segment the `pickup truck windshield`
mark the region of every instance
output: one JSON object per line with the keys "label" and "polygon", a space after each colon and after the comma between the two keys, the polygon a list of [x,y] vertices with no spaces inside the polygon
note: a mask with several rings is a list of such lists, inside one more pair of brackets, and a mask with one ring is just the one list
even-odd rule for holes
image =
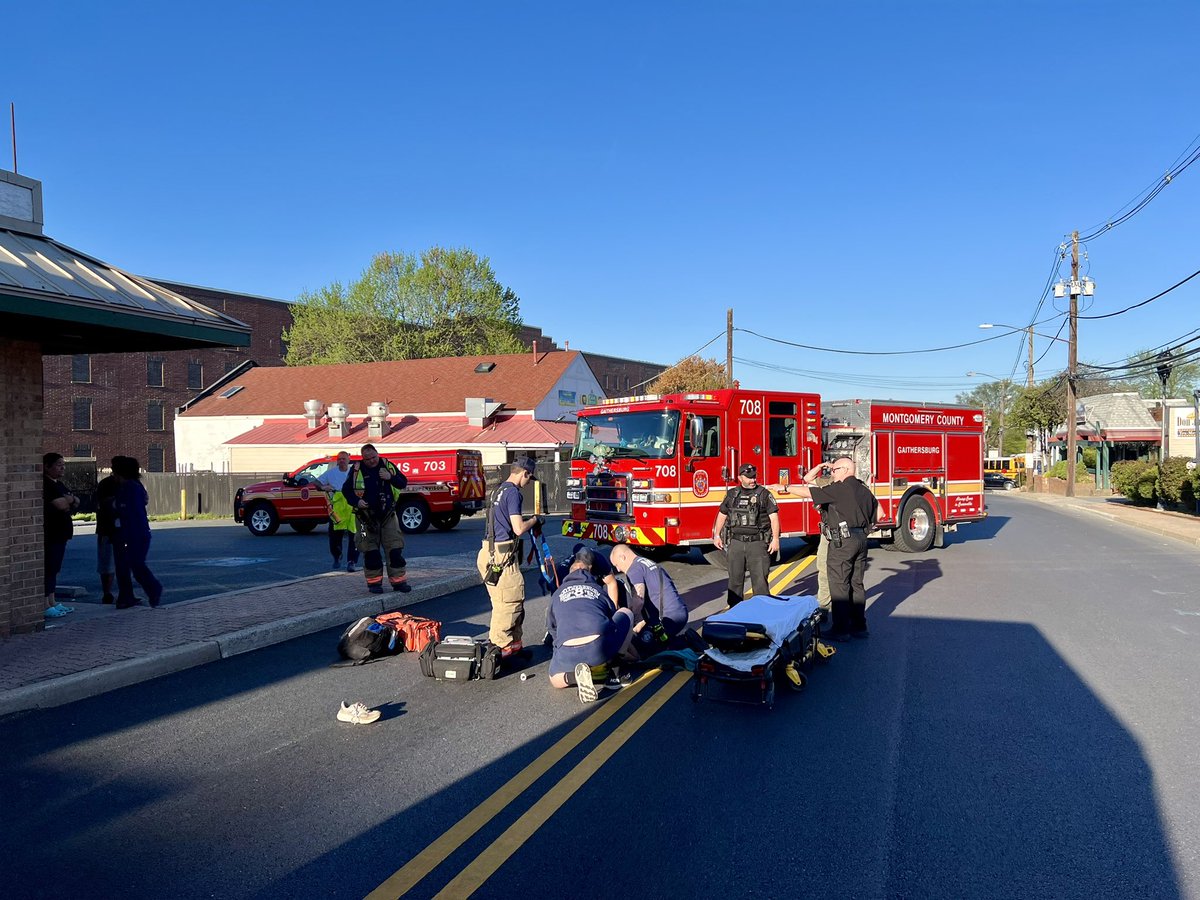
{"label": "pickup truck windshield", "polygon": [[578,420],[572,459],[609,458],[635,458],[658,459],[673,458],[676,453],[680,416],[677,410],[592,414]]}

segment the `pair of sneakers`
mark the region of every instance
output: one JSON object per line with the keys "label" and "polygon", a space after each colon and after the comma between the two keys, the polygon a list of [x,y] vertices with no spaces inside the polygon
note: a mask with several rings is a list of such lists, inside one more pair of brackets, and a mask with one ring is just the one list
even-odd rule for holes
{"label": "pair of sneakers", "polygon": [[[598,667],[599,672],[594,672],[593,668],[585,663],[581,663],[576,666],[575,671],[576,684],[580,701],[585,703],[595,702],[599,697],[600,692],[605,689],[618,690],[632,683],[632,676],[627,673],[623,674],[616,669],[608,666]],[[597,675],[604,680],[598,681]]]}
{"label": "pair of sneakers", "polygon": [[75,611],[75,607],[69,607],[61,603],[56,603],[55,605],[46,609],[44,615],[48,618],[56,618],[64,616]]}

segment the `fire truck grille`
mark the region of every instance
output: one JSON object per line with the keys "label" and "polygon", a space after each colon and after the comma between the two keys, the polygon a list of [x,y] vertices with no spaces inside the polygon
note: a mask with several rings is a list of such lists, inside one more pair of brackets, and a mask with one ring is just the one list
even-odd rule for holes
{"label": "fire truck grille", "polygon": [[589,519],[616,521],[633,521],[630,503],[629,476],[622,474],[604,472],[586,476],[586,511]]}

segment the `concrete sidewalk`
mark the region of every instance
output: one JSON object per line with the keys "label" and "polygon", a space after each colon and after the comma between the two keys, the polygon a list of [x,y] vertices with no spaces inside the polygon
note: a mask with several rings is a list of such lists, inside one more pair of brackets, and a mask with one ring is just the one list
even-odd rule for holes
{"label": "concrete sidewalk", "polygon": [[1185,542],[1194,546],[1200,546],[1200,517],[1173,511],[1161,511],[1150,507],[1136,506],[1119,496],[1108,497],[1070,498],[1054,495],[1019,491],[1003,494],[1007,497],[1017,497],[1060,507],[1075,512],[1102,517],[1112,522]]}
{"label": "concrete sidewalk", "polygon": [[45,631],[0,640],[0,715],[66,703],[329,628],[478,585],[473,560],[437,557],[411,559],[407,570],[413,589],[408,595],[386,590],[382,596],[368,593],[362,574],[335,572],[165,605],[155,610],[145,606],[117,611],[111,606],[79,604],[73,614],[49,621]]}

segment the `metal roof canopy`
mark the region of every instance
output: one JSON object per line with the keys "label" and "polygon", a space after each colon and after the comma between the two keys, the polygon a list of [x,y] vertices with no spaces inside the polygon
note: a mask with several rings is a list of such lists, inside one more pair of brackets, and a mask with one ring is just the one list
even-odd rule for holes
{"label": "metal roof canopy", "polygon": [[0,313],[4,337],[40,344],[43,354],[127,352],[225,346],[249,347],[251,330],[246,324],[61,244],[41,234],[41,183],[9,172],[0,172],[0,185],[6,192],[0,199],[0,229]]}

